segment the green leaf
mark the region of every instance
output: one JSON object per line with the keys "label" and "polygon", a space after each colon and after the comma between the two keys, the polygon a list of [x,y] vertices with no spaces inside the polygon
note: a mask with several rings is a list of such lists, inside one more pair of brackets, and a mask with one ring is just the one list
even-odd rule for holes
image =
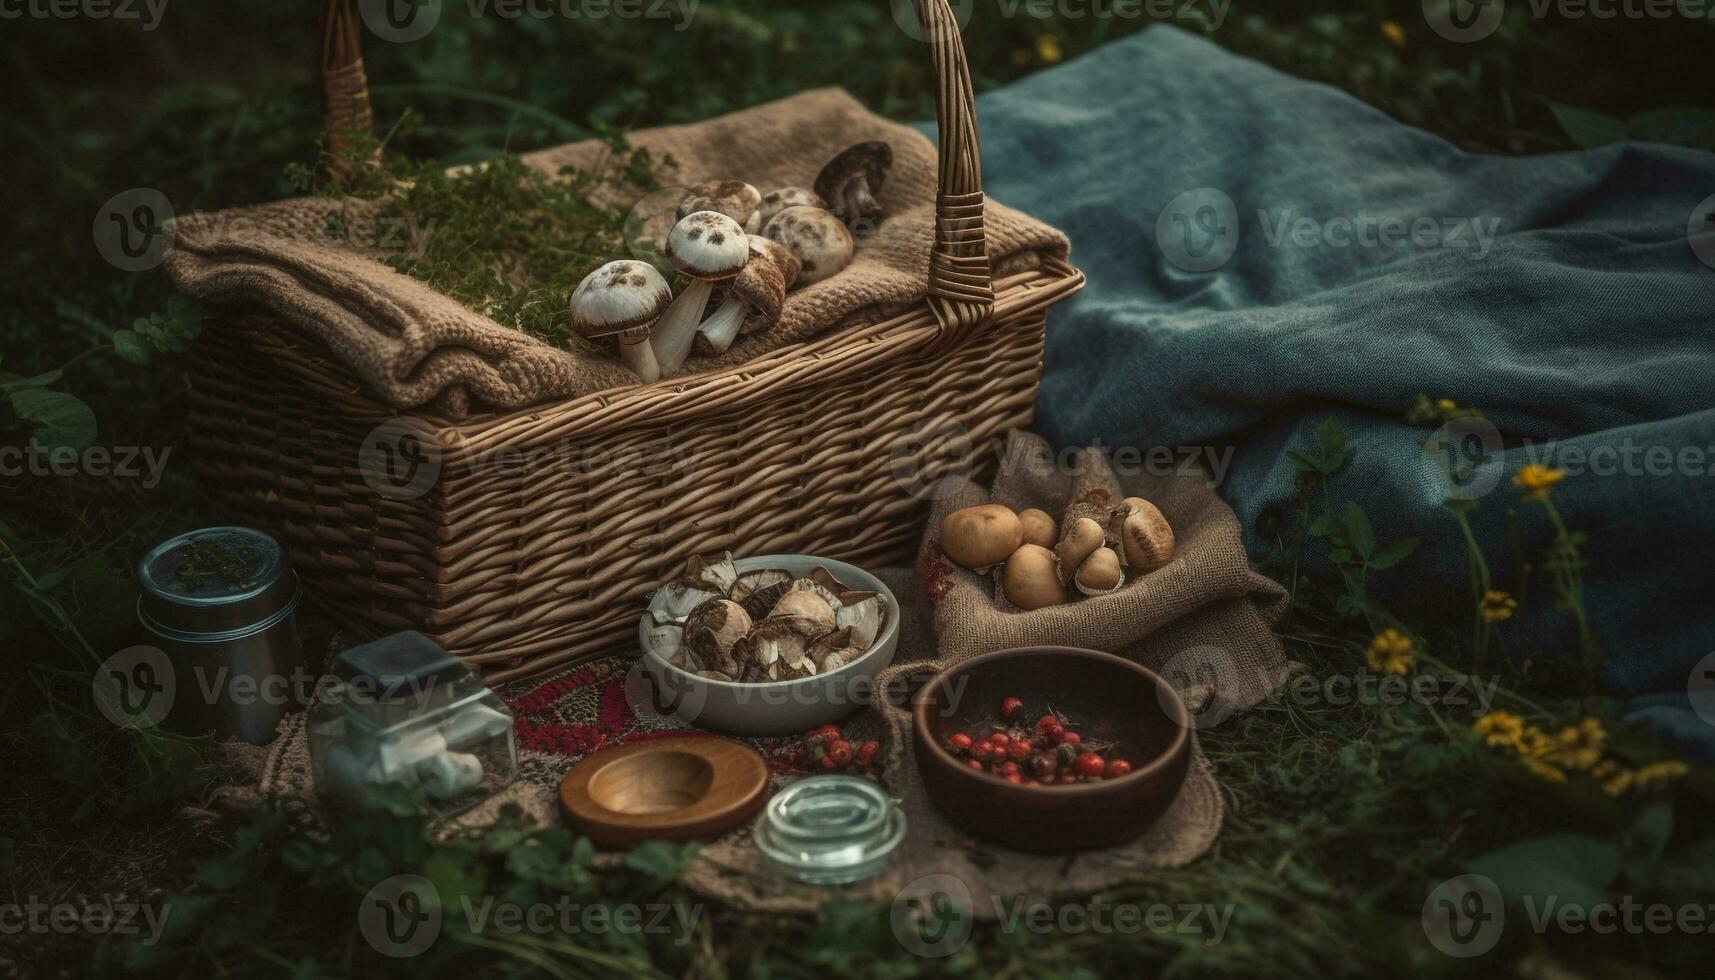
{"label": "green leaf", "polygon": [[1303,453],[1295,450],[1288,450],[1285,455],[1300,473],[1312,474],[1321,472],[1321,464],[1317,461],[1312,459]]}
{"label": "green leaf", "polygon": [[1415,552],[1419,542],[1416,537],[1406,537],[1391,542],[1371,557],[1368,563],[1370,567],[1379,570],[1392,568]]}
{"label": "green leaf", "polygon": [[1569,137],[1582,148],[1591,148],[1623,141],[1627,138],[1626,125],[1622,120],[1594,111],[1551,102],[1550,109]]}
{"label": "green leaf", "polygon": [[34,423],[34,438],[45,449],[67,447],[82,451],[96,439],[97,426],[94,414],[86,404],[70,394],[37,388],[26,388],[10,392],[9,397],[12,408],[20,418]]}
{"label": "green leaf", "polygon": [[1652,880],[1673,830],[1673,811],[1671,802],[1662,801],[1652,804],[1637,814],[1625,831],[1622,840],[1625,877],[1631,885],[1641,885]]}
{"label": "green leaf", "polygon": [[1308,532],[1313,536],[1321,538],[1326,538],[1336,531],[1339,525],[1335,516],[1331,513],[1324,513],[1311,521],[1307,528]]}
{"label": "green leaf", "polygon": [[30,377],[25,377],[14,375],[0,375],[0,392],[10,392],[21,389],[46,387],[55,383],[62,377],[62,371],[54,370]]}
{"label": "green leaf", "polygon": [[1355,502],[1348,501],[1345,508],[1343,518],[1350,546],[1360,555],[1367,559],[1373,551],[1375,542],[1373,530],[1367,517]]}
{"label": "green leaf", "polygon": [[1579,905],[1589,908],[1605,901],[1607,890],[1620,873],[1621,857],[1618,847],[1611,841],[1587,835],[1558,833],[1526,840],[1496,850],[1475,859],[1466,866],[1468,871],[1486,876],[1494,881],[1507,902],[1519,902],[1528,897],[1541,909],[1551,897],[1559,905]]}
{"label": "green leaf", "polygon": [[657,888],[677,879],[686,863],[695,852],[695,845],[680,847],[664,841],[648,841],[637,847],[626,857],[625,865],[628,869],[641,873]]}
{"label": "green leaf", "polygon": [[1476,510],[1478,506],[1477,501],[1472,499],[1448,497],[1442,501],[1442,506],[1450,510],[1467,512]]}
{"label": "green leaf", "polygon": [[116,353],[120,358],[128,363],[141,366],[149,363],[152,358],[151,350],[142,337],[134,331],[121,329],[113,333],[112,340]]}
{"label": "green leaf", "polygon": [[1317,426],[1315,433],[1318,443],[1327,454],[1332,455],[1340,453],[1344,449],[1347,439],[1337,418],[1333,416],[1328,416]]}

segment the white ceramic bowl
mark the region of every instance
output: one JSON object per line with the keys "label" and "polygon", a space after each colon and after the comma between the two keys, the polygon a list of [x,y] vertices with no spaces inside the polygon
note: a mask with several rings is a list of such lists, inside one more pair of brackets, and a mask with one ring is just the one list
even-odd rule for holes
{"label": "white ceramic bowl", "polygon": [[[853,589],[880,593],[886,604],[886,619],[874,643],[860,658],[832,671],[802,679],[759,684],[728,682],[700,677],[671,665],[644,644],[641,661],[653,684],[657,702],[691,725],[730,734],[750,736],[773,736],[802,733],[839,720],[873,702],[879,696],[874,677],[892,662],[898,643],[900,615],[899,604],[892,592],[878,578],[850,563],[804,555],[764,555],[735,560],[739,573],[768,568],[782,568],[797,577],[807,577],[819,565]],[[640,622],[640,631],[650,623],[646,612]]]}

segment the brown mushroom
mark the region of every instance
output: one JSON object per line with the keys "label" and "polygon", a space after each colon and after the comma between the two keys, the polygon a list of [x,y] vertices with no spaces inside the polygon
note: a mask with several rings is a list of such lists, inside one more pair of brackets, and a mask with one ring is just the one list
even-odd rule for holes
{"label": "brown mushroom", "polygon": [[700,354],[713,355],[725,352],[748,323],[752,313],[770,326],[778,322],[788,289],[797,277],[801,262],[789,250],[774,241],[753,235],[749,240],[749,259],[740,273],[730,281],[724,302],[698,328],[694,346]]}
{"label": "brown mushroom", "polygon": [[1064,583],[1070,583],[1077,570],[1089,556],[1105,544],[1105,536],[1100,524],[1090,518],[1077,518],[1066,530],[1055,550],[1060,580]]}
{"label": "brown mushroom", "polygon": [[1008,601],[1020,609],[1033,610],[1063,603],[1067,600],[1067,592],[1056,571],[1055,555],[1052,551],[1037,545],[1026,544],[1019,547],[1007,560],[1002,575],[1002,591]]}
{"label": "brown mushroom", "polygon": [[849,226],[862,222],[870,222],[882,216],[883,209],[876,197],[880,192],[893,161],[893,152],[888,142],[870,141],[853,145],[836,156],[818,174],[814,186],[815,193],[828,202],[828,209]]}
{"label": "brown mushroom", "polygon": [[1086,595],[1102,595],[1118,589],[1124,578],[1119,555],[1112,549],[1104,546],[1098,548],[1088,556],[1075,572],[1075,583],[1078,591]]}
{"label": "brown mushroom", "polygon": [[1151,572],[1171,562],[1175,549],[1175,536],[1170,524],[1160,510],[1153,505],[1139,499],[1140,507],[1134,507],[1124,519],[1120,532],[1121,551],[1127,566],[1134,572]]}
{"label": "brown mushroom", "polygon": [[994,503],[960,509],[949,514],[942,521],[940,529],[941,546],[945,554],[956,563],[973,570],[985,569],[1007,558],[1023,543],[1023,527],[1017,515],[1008,508]]}
{"label": "brown mushroom", "polygon": [[738,180],[711,180],[692,185],[676,209],[677,218],[682,219],[697,211],[713,211],[726,215],[742,226],[747,233],[755,233],[763,221],[758,210],[762,195],[754,186]]}
{"label": "brown mushroom", "polygon": [[1053,517],[1039,509],[1031,508],[1019,512],[1018,516],[1024,528],[1024,542],[1053,549],[1058,540],[1058,527]]}

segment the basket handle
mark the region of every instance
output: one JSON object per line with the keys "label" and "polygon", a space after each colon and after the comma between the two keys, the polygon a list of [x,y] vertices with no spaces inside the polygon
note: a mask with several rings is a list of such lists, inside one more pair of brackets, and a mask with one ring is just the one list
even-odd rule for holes
{"label": "basket handle", "polygon": [[[939,142],[935,237],[929,261],[927,301],[942,331],[960,335],[988,320],[993,304],[991,268],[986,246],[979,145],[972,85],[959,28],[947,0],[913,0],[933,67]],[[353,133],[368,133],[373,123],[361,53],[362,27],[354,0],[322,0],[322,65],[331,167],[340,173],[349,169]]]}

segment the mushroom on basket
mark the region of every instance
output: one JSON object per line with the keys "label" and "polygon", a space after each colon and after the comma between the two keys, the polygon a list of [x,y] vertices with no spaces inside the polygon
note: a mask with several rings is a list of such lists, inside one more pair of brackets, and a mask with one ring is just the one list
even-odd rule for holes
{"label": "mushroom on basket", "polygon": [[797,257],[780,244],[759,236],[749,238],[749,260],[739,275],[728,283],[726,299],[716,311],[699,326],[695,344],[700,354],[718,354],[726,351],[741,332],[746,332],[752,312],[770,326],[779,321],[786,293],[797,279],[801,265]]}
{"label": "mushroom on basket", "polygon": [[862,222],[871,222],[882,216],[884,210],[877,199],[893,160],[893,152],[888,142],[870,141],[856,144],[844,150],[823,167],[815,181],[815,193],[828,202],[827,208],[849,226]]}
{"label": "mushroom on basket", "polygon": [[697,211],[712,211],[723,214],[737,222],[748,235],[756,233],[765,219],[757,209],[762,200],[760,192],[752,185],[738,180],[711,180],[692,185],[678,206],[675,214],[680,220]]}
{"label": "mushroom on basket", "polygon": [[778,213],[788,207],[805,206],[827,209],[827,202],[813,191],[802,187],[786,187],[771,191],[762,197],[755,216],[763,227]]}
{"label": "mushroom on basket", "polygon": [[749,253],[748,238],[739,224],[730,217],[715,211],[697,211],[688,215],[675,224],[668,236],[666,255],[677,269],[692,279],[667,309],[652,334],[652,343],[662,376],[669,376],[682,365],[689,351],[714,283],[737,276],[746,265]]}
{"label": "mushroom on basket", "polygon": [[618,334],[622,362],[646,383],[658,380],[660,372],[650,341],[650,327],[659,320],[672,298],[667,282],[653,266],[638,260],[618,260],[607,263],[584,277],[570,298],[570,319],[572,328],[587,340]]}
{"label": "mushroom on basket", "polygon": [[801,261],[799,284],[811,284],[830,277],[845,268],[851,262],[854,247],[850,232],[833,214],[820,208],[809,206],[794,206],[782,209],[763,227],[762,236],[782,245]]}

